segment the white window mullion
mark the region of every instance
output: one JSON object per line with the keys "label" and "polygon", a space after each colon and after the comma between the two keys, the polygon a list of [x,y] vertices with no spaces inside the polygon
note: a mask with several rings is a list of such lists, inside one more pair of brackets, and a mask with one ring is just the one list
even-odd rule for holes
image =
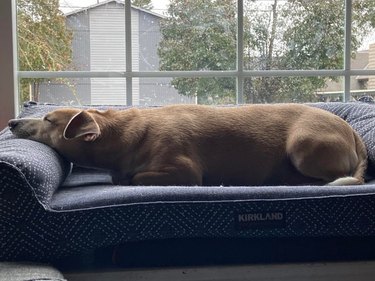
{"label": "white window mullion", "polygon": [[126,55],[125,53],[126,61],[126,75],[127,73],[126,80],[126,105],[131,106],[133,102],[132,101],[132,78],[133,80],[132,73],[132,39],[131,30],[132,32],[131,23],[131,1],[129,0],[125,0],[125,49]]}
{"label": "white window mullion", "polygon": [[9,119],[13,118],[18,114],[19,108],[18,88],[17,69],[17,52],[16,29],[16,0],[4,0],[0,2],[0,36],[1,40],[0,57],[1,72],[0,79],[0,91],[1,95],[0,110],[0,123],[1,127],[4,127]]}
{"label": "white window mullion", "polygon": [[351,33],[352,24],[351,26],[352,16],[352,0],[345,0],[345,38],[344,45],[345,43],[344,50],[344,90],[343,99],[345,102],[350,101],[351,96],[350,92],[351,88],[350,78],[351,78]]}
{"label": "white window mullion", "polygon": [[[18,71],[18,78],[87,78],[100,77],[104,78],[123,77],[138,77],[151,78],[164,77],[168,78],[173,77],[181,77],[185,78],[196,77],[231,77],[236,78],[239,76],[237,71],[134,71],[130,72],[116,71]],[[349,75],[375,75],[375,69],[356,69],[347,71],[343,69],[331,70],[326,70],[321,70],[243,70],[241,75],[245,78],[248,77],[286,77],[290,76],[294,77],[335,76],[335,77]]]}
{"label": "white window mullion", "polygon": [[243,98],[244,82],[243,69],[244,71],[243,54],[243,31],[244,33],[243,24],[243,0],[238,0],[237,3],[237,77],[237,81],[236,100],[237,104],[241,104],[244,103]]}

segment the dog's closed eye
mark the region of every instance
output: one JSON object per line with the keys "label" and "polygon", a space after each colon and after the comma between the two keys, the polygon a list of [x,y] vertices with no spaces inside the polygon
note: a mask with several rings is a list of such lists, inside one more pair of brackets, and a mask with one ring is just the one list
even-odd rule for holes
{"label": "dog's closed eye", "polygon": [[45,121],[49,123],[49,124],[53,124],[54,123],[52,119],[48,116],[44,116],[46,117],[43,117],[43,121]]}

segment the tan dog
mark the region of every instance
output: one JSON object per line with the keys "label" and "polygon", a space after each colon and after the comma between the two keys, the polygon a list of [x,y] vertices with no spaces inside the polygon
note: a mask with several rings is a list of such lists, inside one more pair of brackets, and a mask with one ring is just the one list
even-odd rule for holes
{"label": "tan dog", "polygon": [[107,110],[107,111],[71,109],[58,109],[49,113],[42,119],[15,119],[9,121],[9,126],[14,135],[44,143],[52,147],[69,160],[79,165],[110,170],[115,184],[152,185],[241,185],[327,184],[339,185],[362,184],[367,161],[366,149],[361,139],[344,120],[326,111],[304,105],[290,104],[277,105],[253,105],[237,107],[214,107],[190,105],[178,105],[152,109]]}

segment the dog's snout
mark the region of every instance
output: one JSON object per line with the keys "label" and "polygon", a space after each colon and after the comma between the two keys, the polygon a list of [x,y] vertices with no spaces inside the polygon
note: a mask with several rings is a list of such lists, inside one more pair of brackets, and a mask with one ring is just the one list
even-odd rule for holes
{"label": "dog's snout", "polygon": [[15,128],[18,124],[18,121],[15,119],[11,119],[10,121],[9,119],[8,126],[11,130]]}

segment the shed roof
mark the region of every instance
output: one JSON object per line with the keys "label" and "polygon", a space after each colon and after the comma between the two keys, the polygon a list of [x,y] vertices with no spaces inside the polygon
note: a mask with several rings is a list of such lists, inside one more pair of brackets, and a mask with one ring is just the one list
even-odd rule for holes
{"label": "shed roof", "polygon": [[[88,10],[110,3],[114,2],[118,4],[124,5],[124,1],[118,0],[107,0],[102,2],[101,2],[85,7],[73,11],[66,13],[65,12],[65,16],[71,16]],[[145,9],[132,5],[132,8],[138,10],[152,15],[160,18],[164,18],[164,16],[146,9]]]}

